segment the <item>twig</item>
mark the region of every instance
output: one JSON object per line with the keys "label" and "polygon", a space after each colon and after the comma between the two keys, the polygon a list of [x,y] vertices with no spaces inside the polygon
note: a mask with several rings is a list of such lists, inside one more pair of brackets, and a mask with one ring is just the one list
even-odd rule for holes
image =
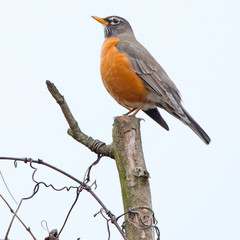
{"label": "twig", "polygon": [[7,231],[4,239],[7,240],[8,240],[8,235],[9,233],[14,220],[17,215],[17,213],[22,203],[23,199],[22,199],[19,204],[16,210],[17,211],[15,211],[10,223]]}
{"label": "twig", "polygon": [[80,193],[83,189],[84,188],[81,188],[77,190],[76,193],[76,197],[67,215],[64,222],[62,227],[57,235],[59,238],[59,236],[64,228],[70,215],[70,214],[74,207],[79,197]]}
{"label": "twig", "polygon": [[0,174],[4,184],[8,192],[16,204],[17,205],[18,204],[14,197],[13,196],[9,188],[8,187],[4,178],[1,171],[0,170]]}
{"label": "twig", "polygon": [[[17,214],[15,215],[16,217],[26,230],[31,235],[34,240],[36,240],[36,239],[31,231],[29,227],[27,227]],[[0,196],[5,203],[8,207],[12,214],[13,213],[14,215],[14,210],[12,209],[8,203],[0,193]]]}
{"label": "twig", "polygon": [[[104,212],[106,211],[102,208],[103,209],[99,209],[101,210],[95,214],[94,215],[95,218],[98,214],[102,214],[100,215],[106,220],[107,224],[108,236],[108,240],[110,240],[110,236],[109,221],[115,225],[119,226],[117,227],[119,231],[123,233],[122,236],[124,240],[128,240],[127,239],[124,233],[118,224],[117,221],[120,218],[116,218],[115,215],[113,215],[110,211],[108,212]],[[109,218],[108,218],[103,214],[105,213]]]}
{"label": "twig", "polygon": [[54,84],[48,80],[46,82],[49,91],[60,107],[67,121],[70,128],[69,130],[68,128],[68,134],[73,137],[73,138],[87,147],[92,151],[98,154],[102,154],[103,156],[107,156],[111,158],[114,158],[113,153],[113,148],[111,144],[107,145],[99,140],[90,137],[81,131],[80,127],[79,127],[77,122],[71,112],[64,97],[58,90]]}

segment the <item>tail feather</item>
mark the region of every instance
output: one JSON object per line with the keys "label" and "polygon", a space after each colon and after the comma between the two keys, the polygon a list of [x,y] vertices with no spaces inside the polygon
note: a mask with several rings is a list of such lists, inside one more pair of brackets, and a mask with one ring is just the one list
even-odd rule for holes
{"label": "tail feather", "polygon": [[184,121],[182,121],[186,124],[200,137],[203,141],[204,142],[207,144],[209,144],[211,140],[209,136],[207,134],[199,125],[191,116],[182,106],[183,113],[184,112],[188,119],[189,119],[190,123]]}
{"label": "tail feather", "polygon": [[[182,111],[181,115],[176,113],[176,112],[171,109],[170,108],[168,112],[188,126],[199,136],[204,143],[209,144],[211,140],[209,136],[207,134],[200,126],[185,109],[181,106],[181,111]],[[154,120],[160,125],[167,130],[169,130],[169,128],[167,124],[160,114],[157,108],[151,108],[153,109],[143,110],[149,117],[150,117]]]}

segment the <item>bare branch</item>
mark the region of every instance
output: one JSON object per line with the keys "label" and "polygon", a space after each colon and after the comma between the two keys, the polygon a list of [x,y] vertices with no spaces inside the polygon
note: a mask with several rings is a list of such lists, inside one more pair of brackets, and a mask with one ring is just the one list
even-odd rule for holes
{"label": "bare branch", "polygon": [[111,158],[115,158],[113,156],[113,149],[112,144],[108,145],[107,145],[101,141],[93,138],[89,136],[82,132],[78,125],[78,124],[71,112],[64,97],[58,90],[54,84],[48,80],[46,82],[49,91],[60,107],[67,121],[70,128],[69,130],[68,128],[68,134],[73,137],[73,138],[87,147],[92,151],[98,154],[102,154],[103,156],[107,156]]}
{"label": "bare branch", "polygon": [[71,212],[72,212],[73,209],[79,197],[80,193],[83,189],[79,189],[81,190],[77,190],[76,193],[76,197],[67,215],[62,227],[57,235],[58,237],[60,235],[66,224]]}
{"label": "bare branch", "polygon": [[16,210],[17,211],[15,211],[10,223],[6,234],[4,239],[7,240],[8,238],[9,233],[12,226],[14,220],[17,215],[18,210],[19,210],[22,203],[22,200],[24,199],[22,199],[19,204]]}
{"label": "bare branch", "polygon": [[[36,239],[31,231],[29,227],[27,227],[17,214],[15,215],[16,217],[26,230],[31,235],[34,240],[36,240]],[[12,209],[8,203],[0,193],[0,196],[5,203],[8,207],[12,214],[13,213],[14,215],[14,210]]]}

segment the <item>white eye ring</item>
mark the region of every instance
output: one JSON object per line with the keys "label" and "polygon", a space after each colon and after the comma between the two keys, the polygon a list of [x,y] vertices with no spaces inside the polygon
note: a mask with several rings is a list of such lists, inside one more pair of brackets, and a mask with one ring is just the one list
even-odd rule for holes
{"label": "white eye ring", "polygon": [[110,20],[111,25],[116,25],[120,23],[120,19],[116,18],[117,17],[112,17]]}

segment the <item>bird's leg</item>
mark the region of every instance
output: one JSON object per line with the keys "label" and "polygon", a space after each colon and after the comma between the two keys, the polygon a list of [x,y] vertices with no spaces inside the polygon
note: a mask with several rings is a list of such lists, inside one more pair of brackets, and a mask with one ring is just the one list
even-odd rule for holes
{"label": "bird's leg", "polygon": [[135,108],[128,112],[127,115],[133,112],[135,112],[131,115],[130,116],[131,118],[132,116],[132,118],[136,116],[136,115],[142,108],[145,104],[145,102],[144,102],[137,108]]}
{"label": "bird's leg", "polygon": [[137,109],[135,108],[133,108],[130,110],[125,114],[123,115],[128,115]]}

